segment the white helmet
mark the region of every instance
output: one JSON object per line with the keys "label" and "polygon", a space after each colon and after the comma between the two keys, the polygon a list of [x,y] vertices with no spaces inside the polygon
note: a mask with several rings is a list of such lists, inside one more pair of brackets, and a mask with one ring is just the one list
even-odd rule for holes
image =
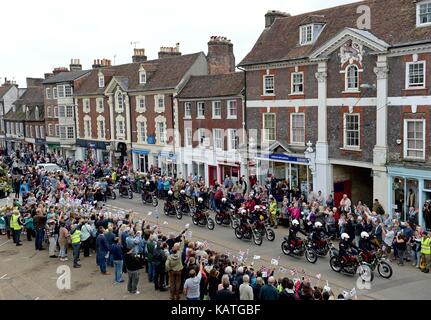
{"label": "white helmet", "polygon": [[258,206],[257,204],[254,208],[254,210],[259,210],[260,208],[259,204]]}
{"label": "white helmet", "polygon": [[185,194],[187,192],[185,190],[181,190],[180,192],[181,194]]}
{"label": "white helmet", "polygon": [[148,182],[147,180],[146,185],[149,186],[150,184],[149,180]]}
{"label": "white helmet", "polygon": [[203,202],[203,198],[199,197],[198,200],[199,203]]}
{"label": "white helmet", "polygon": [[350,239],[350,237],[347,233],[343,233],[341,236],[341,240],[346,240]]}
{"label": "white helmet", "polygon": [[228,201],[227,200],[226,198],[222,198],[222,202],[224,203]]}
{"label": "white helmet", "polygon": [[274,199],[273,195],[269,195],[269,199]]}
{"label": "white helmet", "polygon": [[361,233],[361,238],[364,239],[369,238],[369,234],[368,233],[364,231],[364,232]]}
{"label": "white helmet", "polygon": [[172,190],[169,190],[168,193],[168,195],[173,195],[173,194]]}
{"label": "white helmet", "polygon": [[126,176],[123,176],[122,179],[126,179]]}
{"label": "white helmet", "polygon": [[109,179],[111,177],[108,175],[104,178]]}
{"label": "white helmet", "polygon": [[241,212],[241,214],[246,214],[247,212],[247,210],[246,209],[242,209]]}
{"label": "white helmet", "polygon": [[322,228],[323,226],[324,225],[320,222],[316,222],[314,226],[316,227],[314,228]]}
{"label": "white helmet", "polygon": [[299,221],[295,219],[295,220],[292,221],[292,225],[297,226],[299,225]]}

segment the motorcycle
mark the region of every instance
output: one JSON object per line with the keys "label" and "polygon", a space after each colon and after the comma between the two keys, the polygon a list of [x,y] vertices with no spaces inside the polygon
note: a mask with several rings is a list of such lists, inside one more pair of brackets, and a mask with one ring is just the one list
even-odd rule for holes
{"label": "motorcycle", "polygon": [[235,229],[235,236],[239,239],[253,240],[255,244],[259,246],[263,244],[263,239],[261,234],[257,229],[255,225],[256,224],[252,224],[248,223],[247,225],[238,225]]}
{"label": "motorcycle", "polygon": [[133,192],[129,184],[125,186],[119,186],[119,193],[120,197],[124,198],[133,199]]}
{"label": "motorcycle", "polygon": [[365,252],[362,250],[360,250],[360,254],[364,262],[368,263],[373,271],[377,270],[380,276],[385,279],[389,279],[391,278],[393,274],[393,270],[391,266],[388,261],[384,258],[383,257],[383,252],[380,250],[375,253],[369,252]]}
{"label": "motorcycle", "polygon": [[182,219],[182,215],[181,211],[178,210],[176,204],[175,205],[174,201],[166,201],[164,205],[164,212],[166,216],[176,216],[178,220],[180,220]]}
{"label": "motorcycle", "polygon": [[304,253],[307,260],[307,261],[313,264],[317,262],[317,254],[313,249],[311,245],[307,239],[303,240],[302,239],[298,239],[295,245],[295,241],[293,240],[290,241],[288,236],[286,236],[283,241],[281,245],[282,252],[286,255],[291,256],[297,256],[299,257],[304,255]]}
{"label": "motorcycle", "polygon": [[273,242],[275,239],[275,233],[274,231],[269,225],[266,221],[259,220],[256,224],[257,229],[260,233],[262,237],[266,236],[267,240]]}
{"label": "motorcycle", "polygon": [[189,202],[185,199],[183,199],[180,197],[178,204],[178,210],[184,215],[190,215],[192,212]]}
{"label": "motorcycle", "polygon": [[217,210],[216,213],[215,218],[215,222],[219,225],[230,226],[234,228],[236,227],[236,223],[237,223],[236,219],[233,217],[234,215],[235,208],[236,207],[232,206],[226,210]]}
{"label": "motorcycle", "polygon": [[316,253],[319,257],[326,257],[330,251],[330,247],[331,249],[329,238],[323,239],[317,241],[313,241],[310,234],[309,239],[311,246]]}
{"label": "motorcycle", "polygon": [[330,265],[333,271],[339,273],[343,272],[350,275],[359,274],[360,278],[364,281],[371,282],[374,280],[374,274],[371,265],[363,261],[362,256],[358,254],[356,254],[343,258],[344,264],[341,258],[338,254],[331,257],[330,261]]}
{"label": "motorcycle", "polygon": [[207,226],[209,230],[214,230],[215,226],[214,220],[210,217],[209,211],[199,212],[197,210],[193,213],[192,220],[194,225],[196,225]]}
{"label": "motorcycle", "polygon": [[107,185],[105,194],[106,198],[110,198],[112,200],[116,200],[116,196],[117,198],[115,191],[114,191],[112,186],[108,186]]}
{"label": "motorcycle", "polygon": [[145,205],[150,204],[157,208],[158,205],[158,200],[155,194],[155,192],[144,192],[144,190],[141,194],[141,198],[144,206]]}

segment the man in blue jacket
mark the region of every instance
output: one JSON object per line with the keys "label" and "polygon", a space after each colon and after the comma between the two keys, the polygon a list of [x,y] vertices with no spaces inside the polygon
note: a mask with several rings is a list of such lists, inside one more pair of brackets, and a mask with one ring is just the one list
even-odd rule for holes
{"label": "man in blue jacket", "polygon": [[104,234],[105,233],[105,229],[101,225],[98,230],[98,235],[96,241],[96,262],[99,267],[100,267],[101,273],[105,275],[109,275],[110,274],[106,271],[107,263],[107,259],[109,251],[109,247],[108,243]]}

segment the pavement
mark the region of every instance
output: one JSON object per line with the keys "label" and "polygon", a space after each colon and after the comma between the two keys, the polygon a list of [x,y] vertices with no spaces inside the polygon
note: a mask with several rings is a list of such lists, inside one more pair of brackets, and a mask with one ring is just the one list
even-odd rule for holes
{"label": "pavement", "polygon": [[[395,274],[388,280],[382,278],[375,272],[374,282],[364,285],[357,281],[359,277],[335,273],[330,267],[328,258],[319,258],[316,264],[309,264],[304,257],[298,258],[283,256],[280,245],[288,230],[280,226],[276,231],[276,238],[274,242],[270,242],[265,239],[261,246],[257,246],[253,243],[236,239],[232,228],[217,226],[211,231],[204,227],[194,226],[189,216],[184,216],[182,220],[171,217],[166,217],[163,213],[163,205],[161,201],[158,209],[142,205],[140,198],[135,196],[132,200],[122,198],[107,203],[106,209],[113,212],[132,209],[135,213],[136,218],[143,219],[148,223],[159,224],[164,233],[181,232],[186,224],[190,224],[193,240],[207,241],[210,248],[219,252],[228,252],[233,256],[239,256],[239,251],[248,252],[246,263],[257,268],[263,265],[276,268],[275,276],[279,278],[286,276],[292,278],[291,269],[296,271],[295,277],[308,277],[312,284],[322,286],[328,284],[336,294],[355,288],[359,300],[427,300],[431,298],[431,276],[422,273],[407,263],[401,268],[395,262],[391,264]],[[155,291],[153,285],[148,283],[144,269],[142,270],[138,290],[142,293],[136,296],[128,294],[126,284],[113,284],[113,275],[107,276],[100,274],[94,257],[82,258],[82,269],[73,269],[71,261],[63,263],[55,259],[49,259],[47,251],[35,252],[34,243],[30,243],[23,237],[23,246],[17,247],[4,236],[0,236],[0,299],[63,300],[88,299],[97,300],[165,300],[169,298],[168,293]],[[61,274],[57,274],[57,267],[70,266],[70,290],[59,290],[56,283],[62,281]],[[274,259],[278,261],[278,266],[270,265]],[[157,209],[159,213],[159,220],[155,219]],[[254,260],[253,256],[260,256],[260,260]]]}

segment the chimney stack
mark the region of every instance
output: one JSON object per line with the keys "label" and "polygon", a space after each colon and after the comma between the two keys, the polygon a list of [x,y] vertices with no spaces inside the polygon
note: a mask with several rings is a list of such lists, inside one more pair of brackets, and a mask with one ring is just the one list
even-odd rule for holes
{"label": "chimney stack", "polygon": [[54,68],[53,73],[55,75],[56,75],[63,72],[69,72],[69,70],[65,67],[56,67],[58,68]]}
{"label": "chimney stack", "polygon": [[53,76],[55,74],[51,73],[45,73],[44,76],[45,80]]}
{"label": "chimney stack", "polygon": [[145,49],[143,48],[135,48],[134,51],[134,56],[133,54],[132,59],[133,63],[138,63],[147,61],[147,56],[145,54]]}
{"label": "chimney stack", "polygon": [[288,17],[291,15],[287,13],[275,10],[269,10],[265,15],[265,28],[268,28],[272,26],[276,18]]}
{"label": "chimney stack", "polygon": [[71,59],[71,62],[69,68],[70,66],[70,71],[82,71],[82,66],[79,59]]}
{"label": "chimney stack", "polygon": [[208,73],[211,75],[232,73],[235,72],[235,58],[233,50],[233,45],[230,40],[225,37],[217,36],[212,36],[208,44],[208,53],[207,57],[208,65]]}
{"label": "chimney stack", "polygon": [[107,59],[95,59],[93,64],[92,67],[93,69],[97,69],[105,67],[110,67],[111,65],[111,60]]}
{"label": "chimney stack", "polygon": [[38,87],[43,85],[43,81],[46,79],[40,78],[26,78],[26,80],[27,88],[32,87]]}
{"label": "chimney stack", "polygon": [[182,55],[180,51],[180,43],[176,43],[176,46],[174,47],[161,47],[160,50],[158,54],[159,59],[163,59],[165,58],[177,56],[181,56]]}

